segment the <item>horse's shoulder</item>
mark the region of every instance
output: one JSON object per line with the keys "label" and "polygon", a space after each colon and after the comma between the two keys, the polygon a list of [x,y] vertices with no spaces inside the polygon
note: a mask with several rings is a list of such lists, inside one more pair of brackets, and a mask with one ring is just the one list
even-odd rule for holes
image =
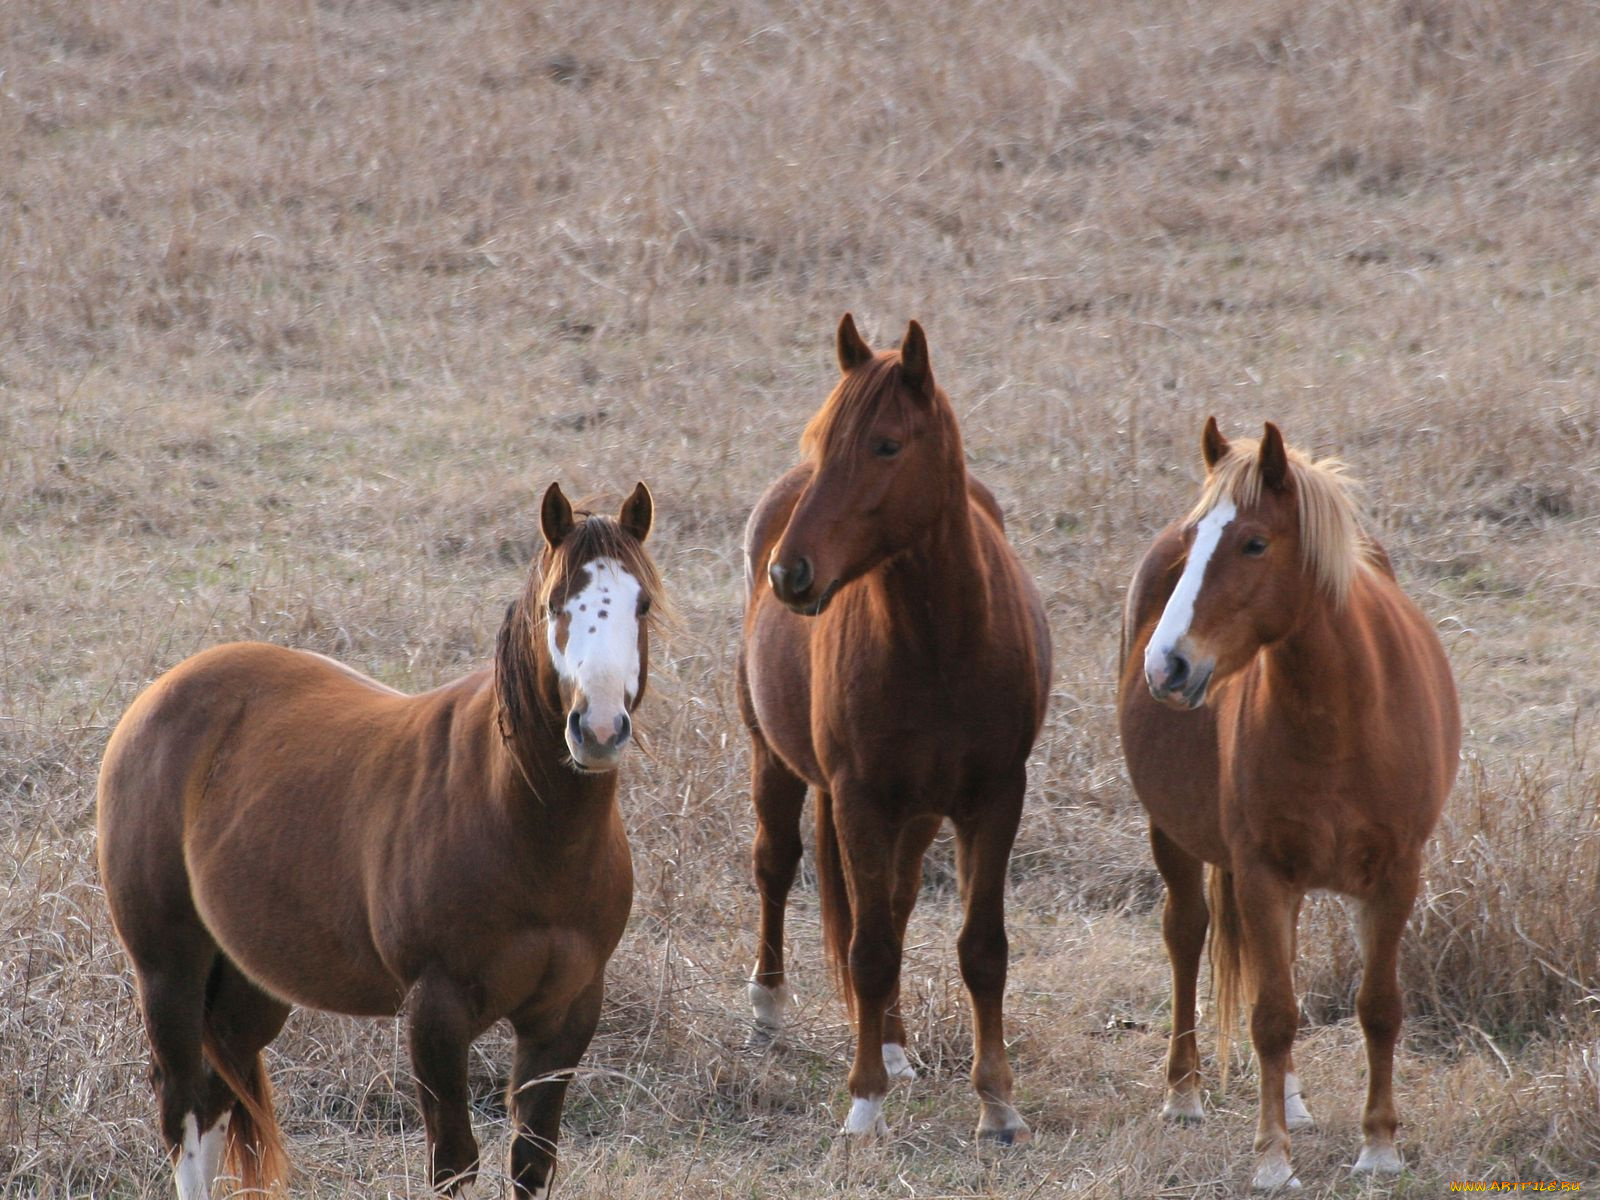
{"label": "horse's shoulder", "polygon": [[748,584],[758,576],[772,546],[785,528],[801,494],[812,477],[813,467],[808,463],[801,463],[792,468],[768,487],[756,503],[746,523],[743,542],[745,552]]}
{"label": "horse's shoulder", "polygon": [[989,487],[969,472],[967,477],[967,489],[969,498],[976,507],[992,519],[1002,533],[1005,529],[1004,516],[1000,504]]}

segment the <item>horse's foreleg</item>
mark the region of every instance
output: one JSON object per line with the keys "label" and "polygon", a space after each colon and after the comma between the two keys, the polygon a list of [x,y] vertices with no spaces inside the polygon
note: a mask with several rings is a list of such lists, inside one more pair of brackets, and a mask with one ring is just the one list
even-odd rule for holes
{"label": "horse's foreleg", "polygon": [[478,1020],[467,995],[453,983],[437,976],[424,978],[412,991],[408,1038],[426,1130],[432,1184],[436,1189],[453,1192],[475,1179],[479,1159],[478,1148],[470,1126],[468,1084],[468,1048],[478,1030]]}
{"label": "horse's foreleg", "polygon": [[1150,842],[1154,859],[1167,891],[1162,918],[1162,930],[1170,964],[1172,992],[1172,1025],[1166,1066],[1167,1094],[1162,1114],[1167,1120],[1188,1123],[1204,1119],[1196,1029],[1196,996],[1199,967],[1209,924],[1202,862],[1186,852],[1152,824],[1150,828]]}
{"label": "horse's foreleg", "polygon": [[786,903],[803,853],[799,827],[807,786],[777,759],[758,732],[753,732],[751,783],[757,826],[752,856],[756,884],[760,899],[759,955],[749,984],[749,997],[754,1016],[753,1044],[769,1043],[781,1030],[789,1000],[784,963],[784,927]]}
{"label": "horse's foreleg", "polygon": [[[940,817],[920,821],[913,821],[902,829],[895,853],[895,872],[892,907],[895,932],[900,944],[904,946],[907,927],[922,883],[922,862],[928,847],[943,823]],[[918,1075],[905,1054],[908,1041],[901,1008],[899,977],[886,1006],[882,1050],[886,1071],[891,1081],[914,1081]]]}
{"label": "horse's foreleg", "polygon": [[1250,1030],[1259,1065],[1259,1116],[1255,1148],[1259,1157],[1251,1186],[1259,1191],[1298,1186],[1290,1161],[1290,1136],[1286,1121],[1285,1095],[1291,1048],[1298,1023],[1298,1008],[1293,988],[1292,961],[1299,894],[1270,872],[1256,865],[1235,863],[1234,891],[1239,911],[1244,955],[1254,987]]}
{"label": "horse's foreleg", "polygon": [[974,1021],[975,1057],[971,1078],[981,1101],[977,1135],[1006,1145],[1030,1140],[1031,1131],[1013,1105],[1013,1078],[1004,1041],[1003,996],[1007,973],[1008,943],[1004,921],[1004,891],[1009,857],[1020,819],[1025,780],[1019,779],[995,791],[987,803],[977,804],[965,818],[956,822],[958,874],[965,907],[963,926],[958,939],[958,955],[963,978],[970,995]]}
{"label": "horse's foreleg", "polygon": [[1417,869],[1414,865],[1407,877],[1362,902],[1359,916],[1364,973],[1357,998],[1357,1011],[1366,1039],[1369,1085],[1363,1120],[1363,1145],[1354,1170],[1361,1173],[1398,1174],[1404,1165],[1393,1140],[1398,1122],[1393,1096],[1393,1057],[1402,1021],[1402,1000],[1397,977],[1398,948],[1417,891]]}
{"label": "horse's foreleg", "polygon": [[882,1053],[886,1009],[898,986],[902,949],[895,925],[893,908],[895,827],[883,817],[872,794],[847,789],[834,793],[833,810],[853,921],[848,961],[855,1013],[857,1040],[848,1084],[853,1103],[844,1127],[844,1133],[869,1138],[888,1134],[888,1127],[881,1111],[889,1080]]}
{"label": "horse's foreleg", "polygon": [[535,1010],[514,1015],[512,1020],[517,1036],[515,1062],[508,1094],[508,1108],[512,1115],[515,1133],[510,1152],[510,1173],[518,1200],[542,1200],[549,1195],[554,1172],[561,1114],[571,1075],[591,1041],[599,1019],[603,993],[603,978],[598,978],[557,1020]]}

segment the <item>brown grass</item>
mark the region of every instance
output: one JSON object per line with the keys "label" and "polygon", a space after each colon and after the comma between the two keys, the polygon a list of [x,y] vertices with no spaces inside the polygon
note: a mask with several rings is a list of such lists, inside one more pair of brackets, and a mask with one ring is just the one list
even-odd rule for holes
{"label": "brown grass", "polygon": [[[1600,8],[1554,0],[1231,0],[1192,6],[1003,0],[985,5],[526,5],[508,0],[182,4],[167,0],[16,0],[0,6],[0,807],[0,1192],[30,1197],[167,1195],[131,985],[92,873],[93,775],[108,729],[136,690],[184,655],[227,638],[258,637],[333,653],[399,687],[425,687],[482,662],[534,544],[540,488],[619,495],[644,477],[658,498],[658,554],[684,626],[658,653],[641,728],[653,747],[623,785],[639,875],[634,921],[613,965],[607,1015],[567,1110],[564,1196],[1230,1196],[1247,1178],[1253,1105],[1246,1071],[1200,1130],[1168,1131],[1157,1119],[1167,999],[1155,878],[1111,729],[1119,593],[1148,536],[1194,500],[1204,415],[1235,436],[1275,419],[1298,446],[1350,461],[1402,577],[1441,627],[1463,686],[1468,761],[1437,841],[1405,957],[1411,1011],[1398,1088],[1412,1171],[1384,1193],[1433,1197],[1455,1178],[1600,1180],[1600,770],[1595,767],[1600,421],[1594,186],[1600,174]],[[948,847],[935,848],[906,963],[908,1019],[926,1079],[890,1097],[891,1142],[863,1151],[839,1142],[848,1032],[821,965],[810,881],[796,893],[797,1029],[779,1053],[747,1055],[742,980],[754,951],[744,747],[729,694],[741,590],[737,531],[762,485],[795,459],[798,432],[832,383],[831,331],[848,307],[876,345],[921,319],[976,471],[995,488],[1050,607],[1060,665],[1013,872],[1011,1022],[1022,1109],[1041,1136],[1027,1151],[996,1155],[970,1145],[969,1029],[952,950],[957,916]],[[398,1025],[298,1014],[269,1057],[302,1195],[423,1195],[421,1136]],[[1336,902],[1315,901],[1304,922],[1302,1071],[1324,1128],[1295,1142],[1308,1195],[1351,1195],[1362,1079],[1347,924]],[[493,1095],[508,1049],[492,1035],[474,1053],[488,1153],[505,1146]]]}

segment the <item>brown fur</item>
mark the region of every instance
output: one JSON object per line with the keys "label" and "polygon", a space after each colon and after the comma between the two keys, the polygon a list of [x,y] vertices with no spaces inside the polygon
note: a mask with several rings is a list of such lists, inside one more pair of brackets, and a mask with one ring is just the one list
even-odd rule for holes
{"label": "brown fur", "polygon": [[[1160,534],[1137,569],[1125,603],[1119,714],[1124,753],[1136,792],[1150,815],[1152,847],[1169,891],[1163,925],[1173,969],[1173,1029],[1168,1058],[1168,1115],[1197,1116],[1199,1060],[1194,1041],[1194,986],[1207,923],[1201,864],[1210,864],[1212,961],[1223,1055],[1242,999],[1252,1002],[1251,1035],[1261,1066],[1261,1115],[1257,1141],[1263,1168],[1289,1162],[1283,1089],[1297,1017],[1291,974],[1299,903],[1311,888],[1353,896],[1361,906],[1366,961],[1358,1007],[1368,1042],[1369,1088],[1364,1128],[1366,1153],[1393,1156],[1392,1056],[1401,1018],[1395,954],[1418,884],[1422,852],[1456,773],[1461,724],[1450,669],[1433,628],[1397,586],[1385,552],[1365,532],[1342,471],[1289,450],[1271,424],[1261,442],[1227,443],[1212,421],[1202,439],[1209,477],[1195,510]],[[1182,573],[1192,524],[1224,495],[1239,506],[1211,558],[1183,650],[1212,671],[1204,708],[1179,710],[1153,697],[1145,678],[1144,652]]]}
{"label": "brown fur", "polygon": [[758,818],[754,868],[762,898],[761,949],[754,979],[771,988],[783,985],[782,910],[801,853],[797,827],[807,786],[817,791],[817,855],[825,944],[858,1028],[851,1096],[880,1098],[888,1087],[880,1046],[905,1043],[897,992],[902,940],[920,879],[922,854],[945,818],[955,823],[966,916],[958,948],[974,1006],[977,1052],[973,1075],[983,1106],[979,1132],[1004,1140],[1028,1136],[1010,1101],[1012,1085],[1003,1042],[1002,998],[1007,956],[1002,907],[1006,864],[1021,812],[1027,757],[1042,722],[1048,691],[1051,647],[1037,591],[1008,546],[994,497],[966,472],[954,412],[933,379],[924,334],[913,321],[900,352],[871,353],[847,315],[839,329],[840,382],[804,434],[805,461],[771,486],[751,513],[745,544],[750,587],[739,671],[740,706],[753,738],[752,792]]}
{"label": "brown fur", "polygon": [[[249,1186],[268,1186],[282,1174],[283,1153],[259,1052],[276,1035],[293,1003],[358,1015],[390,1015],[406,1004],[435,1186],[468,1182],[478,1165],[466,1097],[467,1046],[488,1026],[507,1017],[518,1035],[510,1103],[517,1127],[510,1164],[518,1196],[548,1183],[566,1083],[523,1084],[576,1066],[597,1021],[606,961],[620,937],[631,902],[632,865],[616,802],[617,774],[571,770],[564,734],[567,702],[546,648],[543,602],[601,553],[631,564],[647,599],[659,596],[660,582],[641,545],[652,507],[642,483],[616,518],[576,516],[554,485],[545,497],[542,558],[499,633],[495,665],[419,696],[404,696],[320,655],[251,643],[214,647],[173,668],[135,700],[109,740],[99,784],[100,860],[108,902],[139,979],[165,1136],[176,1153],[185,1113],[194,1113],[203,1132],[231,1107],[231,1160]],[[639,631],[642,696],[650,620]]]}

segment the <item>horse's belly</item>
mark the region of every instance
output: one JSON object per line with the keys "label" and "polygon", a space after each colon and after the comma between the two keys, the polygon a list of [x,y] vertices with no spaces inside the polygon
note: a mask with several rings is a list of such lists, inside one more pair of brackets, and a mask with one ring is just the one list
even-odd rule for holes
{"label": "horse's belly", "polygon": [[369,937],[363,909],[327,889],[310,886],[310,881],[326,881],[330,876],[312,871],[304,880],[292,880],[261,861],[230,871],[191,857],[190,878],[196,908],[219,947],[257,985],[281,999],[298,1005],[353,1015],[390,1015],[399,1009],[406,987],[388,971]]}

